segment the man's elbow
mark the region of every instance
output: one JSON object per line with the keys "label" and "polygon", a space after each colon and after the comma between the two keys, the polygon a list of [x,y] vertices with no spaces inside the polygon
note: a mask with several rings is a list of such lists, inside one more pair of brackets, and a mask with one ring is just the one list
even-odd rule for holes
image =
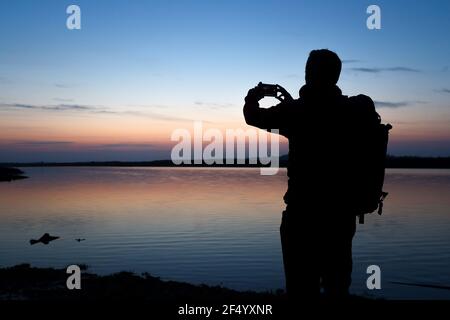
{"label": "man's elbow", "polygon": [[257,118],[258,118],[256,113],[249,111],[244,108],[244,113],[243,111],[245,121],[247,125],[253,126],[257,126],[258,122]]}
{"label": "man's elbow", "polygon": [[258,124],[258,122],[253,120],[247,119],[245,120],[247,121],[245,121],[247,125],[252,126],[259,127]]}

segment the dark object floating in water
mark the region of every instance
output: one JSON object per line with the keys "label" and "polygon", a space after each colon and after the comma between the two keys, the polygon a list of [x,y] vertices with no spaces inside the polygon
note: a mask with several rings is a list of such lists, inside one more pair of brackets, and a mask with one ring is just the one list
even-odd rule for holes
{"label": "dark object floating in water", "polygon": [[26,176],[24,176],[24,172],[22,170],[15,168],[5,167],[1,167],[0,165],[0,181],[11,181],[15,180],[24,179],[28,177]]}
{"label": "dark object floating in water", "polygon": [[30,240],[30,244],[33,245],[37,243],[42,243],[46,245],[50,244],[48,243],[50,242],[60,238],[61,237],[55,236],[50,236],[49,233],[46,233],[37,240],[32,239]]}
{"label": "dark object floating in water", "polygon": [[84,241],[87,239],[82,238],[81,238],[74,239],[78,242]]}

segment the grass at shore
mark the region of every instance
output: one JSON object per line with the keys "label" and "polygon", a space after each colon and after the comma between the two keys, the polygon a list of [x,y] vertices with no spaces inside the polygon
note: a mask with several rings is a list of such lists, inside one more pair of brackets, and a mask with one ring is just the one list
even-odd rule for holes
{"label": "grass at shore", "polygon": [[238,303],[256,301],[260,303],[275,303],[285,300],[285,295],[281,292],[267,292],[259,293],[250,291],[244,292],[233,290],[218,286],[196,285],[180,282],[162,280],[149,274],[138,275],[128,272],[122,272],[110,275],[100,276],[83,270],[81,277],[81,290],[67,290],[66,281],[69,276],[64,269],[42,268],[35,268],[26,263],[12,267],[0,268],[0,300],[67,300],[122,300],[145,301],[168,303],[173,303],[177,302],[190,303],[200,302],[205,303],[219,303],[223,301]]}

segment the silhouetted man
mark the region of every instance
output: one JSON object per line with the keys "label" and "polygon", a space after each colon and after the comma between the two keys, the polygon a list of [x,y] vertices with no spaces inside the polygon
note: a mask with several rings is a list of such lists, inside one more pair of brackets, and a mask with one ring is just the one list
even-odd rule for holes
{"label": "silhouetted man", "polygon": [[264,129],[277,129],[289,139],[288,190],[284,197],[287,209],[283,212],[280,230],[288,298],[319,298],[321,286],[328,297],[346,297],[351,283],[352,261],[352,241],[356,227],[356,210],[358,182],[364,179],[360,157],[365,141],[360,140],[358,135],[371,125],[379,122],[379,117],[375,110],[373,102],[369,97],[362,95],[351,97],[344,96],[336,85],[341,71],[341,60],[334,52],[324,49],[311,51],[306,65],[305,74],[306,83],[299,91],[299,99],[286,101],[267,109],[260,108],[258,101],[264,97],[264,91],[259,87],[252,88],[245,99],[244,114],[247,124]]}

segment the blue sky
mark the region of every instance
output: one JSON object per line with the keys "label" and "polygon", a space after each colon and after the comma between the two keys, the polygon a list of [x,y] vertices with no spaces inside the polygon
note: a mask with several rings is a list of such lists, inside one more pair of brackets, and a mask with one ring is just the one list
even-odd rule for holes
{"label": "blue sky", "polygon": [[[60,1],[4,1],[0,3],[0,128],[4,133],[0,140],[0,161],[142,160],[167,157],[170,146],[170,132],[179,126],[191,127],[190,120],[200,120],[244,127],[241,110],[243,97],[248,89],[260,81],[281,84],[295,96],[303,82],[304,66],[309,51],[318,48],[328,48],[337,52],[345,62],[339,84],[346,95],[365,93],[377,101],[377,107],[384,120],[393,124],[390,152],[395,154],[450,155],[450,43],[448,33],[450,29],[450,1],[342,1]],[[82,15],[82,30],[66,29],[66,7],[71,4],[80,5]],[[366,29],[366,9],[372,3],[381,7],[382,30]]]}

